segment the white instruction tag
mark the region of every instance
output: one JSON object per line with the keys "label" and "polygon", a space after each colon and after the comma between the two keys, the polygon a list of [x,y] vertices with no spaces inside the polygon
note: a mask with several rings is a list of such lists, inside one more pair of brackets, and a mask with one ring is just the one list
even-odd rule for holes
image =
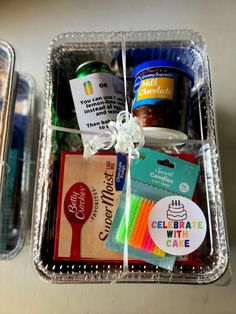
{"label": "white instruction tag", "polygon": [[[93,73],[95,74],[90,74],[83,77],[70,80],[70,84],[74,103],[78,122],[80,130],[85,131],[93,131],[101,133],[105,131],[109,122],[116,119],[117,114],[124,109],[124,82],[110,73]],[[94,136],[90,135],[82,134],[82,139],[84,143],[90,140]]]}

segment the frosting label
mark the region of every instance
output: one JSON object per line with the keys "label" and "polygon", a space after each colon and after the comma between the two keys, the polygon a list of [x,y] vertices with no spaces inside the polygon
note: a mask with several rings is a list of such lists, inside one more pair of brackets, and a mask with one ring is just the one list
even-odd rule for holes
{"label": "frosting label", "polygon": [[159,102],[164,100],[165,101],[175,102],[176,84],[177,74],[173,73],[156,73],[151,72],[149,73],[137,76],[134,85],[134,99],[133,110],[138,107],[144,105],[155,105]]}
{"label": "frosting label", "polygon": [[148,228],[152,239],[157,246],[165,252],[177,256],[188,254],[196,250],[202,243],[206,234],[206,220],[202,211],[195,202],[181,196],[169,196],[158,201],[152,209],[149,217]]}

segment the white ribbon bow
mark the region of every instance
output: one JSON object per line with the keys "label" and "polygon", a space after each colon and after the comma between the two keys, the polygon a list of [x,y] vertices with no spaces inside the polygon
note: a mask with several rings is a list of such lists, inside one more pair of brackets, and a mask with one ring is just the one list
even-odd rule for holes
{"label": "white ribbon bow", "polygon": [[143,128],[139,124],[139,120],[135,117],[132,116],[129,112],[125,111],[121,111],[117,116],[116,122],[111,120],[108,125],[108,130],[100,134],[94,136],[89,142],[85,143],[84,148],[84,157],[87,158],[97,153],[99,149],[108,150],[114,146],[116,153],[125,153],[130,154],[133,159],[138,158],[139,156],[139,149],[144,146],[145,141],[144,136]]}

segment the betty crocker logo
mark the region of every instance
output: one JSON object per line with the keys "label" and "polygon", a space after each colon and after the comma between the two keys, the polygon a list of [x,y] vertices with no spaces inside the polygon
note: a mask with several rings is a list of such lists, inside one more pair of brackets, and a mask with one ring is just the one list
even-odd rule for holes
{"label": "betty crocker logo", "polygon": [[81,182],[78,182],[71,186],[67,193],[65,197],[64,204],[64,210],[67,220],[72,224],[83,224],[89,217],[92,211],[93,205],[93,199],[92,194],[87,185]]}

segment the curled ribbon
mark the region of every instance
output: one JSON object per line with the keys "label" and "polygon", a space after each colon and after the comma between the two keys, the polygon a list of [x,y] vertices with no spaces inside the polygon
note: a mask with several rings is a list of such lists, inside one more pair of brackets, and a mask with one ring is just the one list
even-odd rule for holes
{"label": "curled ribbon", "polygon": [[126,110],[120,112],[117,116],[116,121],[110,121],[108,125],[108,130],[100,134],[94,136],[89,142],[85,143],[84,148],[84,157],[87,158],[97,153],[99,149],[108,150],[114,146],[116,153],[121,153],[130,154],[133,159],[138,158],[139,156],[139,149],[144,146],[145,141],[144,136],[143,128],[139,124],[138,118],[134,117],[128,112]]}

